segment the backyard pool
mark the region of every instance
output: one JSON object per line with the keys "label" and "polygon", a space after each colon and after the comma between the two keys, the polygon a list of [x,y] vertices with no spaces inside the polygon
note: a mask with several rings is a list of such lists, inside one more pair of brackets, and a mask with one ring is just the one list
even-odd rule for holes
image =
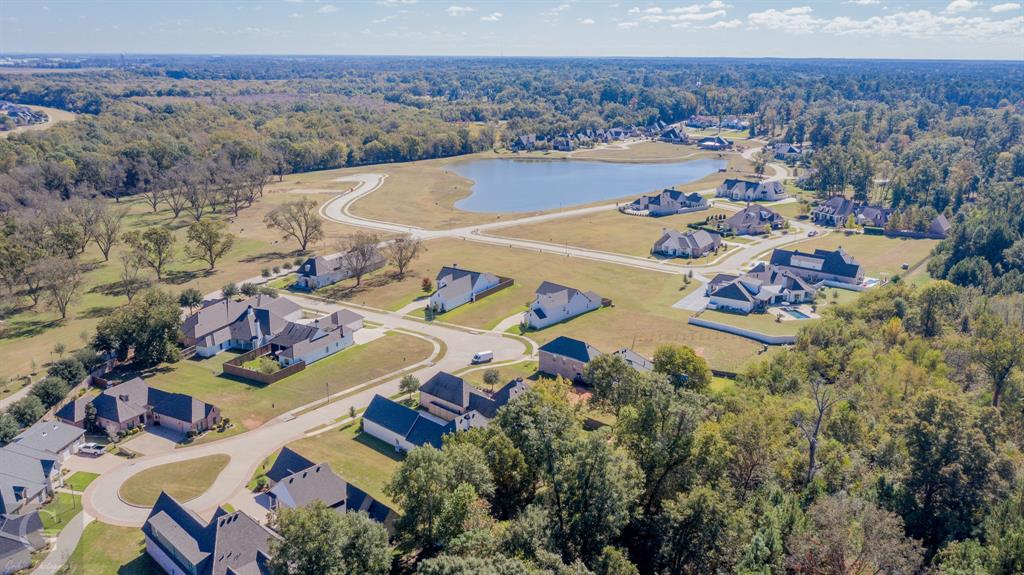
{"label": "backyard pool", "polygon": [[545,210],[585,203],[640,195],[697,180],[726,166],[725,160],[703,159],[686,162],[640,164],[566,160],[498,159],[484,159],[453,163],[450,167],[456,174],[474,181],[471,195],[457,202],[454,206],[465,211],[497,213]]}
{"label": "backyard pool", "polygon": [[811,319],[811,316],[797,309],[793,308],[783,308],[783,311],[795,319],[801,320],[804,319]]}

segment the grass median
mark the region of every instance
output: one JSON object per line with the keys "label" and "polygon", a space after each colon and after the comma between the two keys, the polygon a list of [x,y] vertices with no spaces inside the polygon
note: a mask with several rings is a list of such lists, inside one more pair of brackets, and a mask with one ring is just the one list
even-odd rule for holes
{"label": "grass median", "polygon": [[180,502],[186,502],[200,495],[210,487],[230,461],[230,456],[222,454],[217,454],[194,459],[152,467],[136,474],[123,483],[119,491],[120,498],[128,504],[141,507],[152,507],[163,490]]}

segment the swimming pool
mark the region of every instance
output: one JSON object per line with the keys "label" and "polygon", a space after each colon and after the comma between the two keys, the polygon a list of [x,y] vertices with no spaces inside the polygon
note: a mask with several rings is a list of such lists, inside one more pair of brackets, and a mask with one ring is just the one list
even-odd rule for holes
{"label": "swimming pool", "polygon": [[806,314],[799,310],[792,308],[783,308],[783,311],[795,319],[811,319],[811,316]]}

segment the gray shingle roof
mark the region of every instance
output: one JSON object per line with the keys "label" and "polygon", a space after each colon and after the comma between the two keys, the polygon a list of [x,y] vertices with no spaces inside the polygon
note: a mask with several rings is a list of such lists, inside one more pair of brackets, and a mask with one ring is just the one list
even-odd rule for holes
{"label": "gray shingle roof", "polygon": [[364,420],[372,422],[402,437],[410,443],[417,446],[430,445],[440,448],[442,444],[442,435],[455,431],[454,421],[444,424],[439,423],[417,411],[400,404],[380,395],[375,395],[363,416]]}
{"label": "gray shingle roof", "polygon": [[571,358],[586,363],[600,355],[601,352],[586,342],[564,336],[560,336],[540,347],[539,351],[546,352]]}
{"label": "gray shingle roof", "polygon": [[266,474],[271,481],[277,482],[290,475],[313,466],[313,462],[288,447],[283,447],[277,457],[271,468]]}
{"label": "gray shingle roof", "polygon": [[58,454],[86,434],[84,429],[56,421],[40,421],[22,432],[14,438],[13,442],[23,446],[53,454]]}

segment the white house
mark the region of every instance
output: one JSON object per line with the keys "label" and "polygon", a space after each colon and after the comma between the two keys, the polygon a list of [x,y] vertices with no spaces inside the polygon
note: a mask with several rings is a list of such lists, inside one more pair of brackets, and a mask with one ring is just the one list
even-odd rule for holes
{"label": "white house", "polygon": [[184,345],[194,345],[199,357],[210,357],[228,349],[249,350],[262,346],[279,333],[291,321],[301,319],[303,312],[299,305],[285,297],[274,297],[261,294],[240,302],[226,298],[208,303],[183,321]]}
{"label": "white house", "polygon": [[727,198],[734,201],[773,201],[785,199],[788,195],[780,182],[776,181],[754,181],[738,179],[726,179],[716,190],[716,196]]}
{"label": "white house", "polygon": [[528,311],[524,315],[523,323],[532,329],[540,329],[602,307],[602,298],[597,294],[591,291],[583,292],[574,288],[564,286],[550,282],[545,281],[536,289],[535,298]]}
{"label": "white house", "polygon": [[721,244],[721,236],[716,233],[700,230],[683,233],[678,231],[665,229],[663,234],[655,243],[652,249],[652,253],[673,257],[699,258],[718,249]]}
{"label": "white house", "polygon": [[361,257],[355,256],[350,252],[326,257],[322,256],[315,256],[308,259],[298,268],[299,274],[295,286],[303,289],[314,290],[355,276],[355,268],[364,267],[365,272],[373,271],[382,267],[386,264],[385,257],[375,250],[368,262],[363,262]]}
{"label": "white house", "polygon": [[429,298],[429,306],[431,310],[440,313],[450,311],[462,305],[476,300],[477,296],[486,291],[499,285],[501,279],[493,274],[461,269],[455,266],[445,266],[438,273],[436,279],[436,288]]}
{"label": "white house", "polygon": [[813,302],[818,289],[796,274],[778,267],[761,263],[747,273],[724,283],[713,282],[708,286],[709,308],[739,312],[745,314],[755,311],[763,311],[766,307],[771,305]]}
{"label": "white house", "polygon": [[335,325],[327,321],[316,320],[311,324],[289,323],[285,329],[269,342],[280,364],[285,367],[301,361],[307,365],[353,345],[354,341],[354,335],[353,331],[341,325]]}

